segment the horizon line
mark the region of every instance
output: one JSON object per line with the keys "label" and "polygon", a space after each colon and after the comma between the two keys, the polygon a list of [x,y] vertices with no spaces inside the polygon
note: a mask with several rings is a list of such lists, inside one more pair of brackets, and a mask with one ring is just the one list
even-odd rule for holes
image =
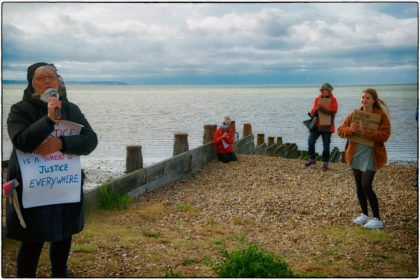
{"label": "horizon line", "polygon": [[[65,82],[69,85],[73,84],[94,85],[105,85],[128,86],[288,86],[311,85],[315,85],[322,84],[322,82],[318,83],[272,83],[238,84],[221,83],[201,84],[171,84],[161,83],[163,84],[153,83],[148,84],[142,83],[132,83],[117,81],[72,81]],[[332,83],[338,86],[359,85],[395,85],[414,84],[418,85],[418,81],[416,82],[390,82],[386,83],[382,82],[374,82],[370,83],[364,82],[336,83]],[[1,83],[4,84],[27,84],[27,80],[2,80]]]}

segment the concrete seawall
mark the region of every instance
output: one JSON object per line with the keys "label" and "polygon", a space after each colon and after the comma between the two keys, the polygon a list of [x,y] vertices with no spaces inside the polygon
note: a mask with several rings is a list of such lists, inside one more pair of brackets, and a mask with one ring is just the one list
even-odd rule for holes
{"label": "concrete seawall", "polygon": [[[193,149],[177,155],[148,167],[134,171],[120,178],[108,182],[103,185],[113,185],[116,194],[119,195],[126,193],[130,196],[134,197],[154,190],[160,187],[179,180],[197,172],[208,163],[216,158],[216,149],[214,144],[210,142]],[[254,136],[251,134],[236,141],[233,146],[235,152],[245,154],[254,154]],[[86,203],[96,203],[100,194],[100,187],[85,191],[84,195]]]}

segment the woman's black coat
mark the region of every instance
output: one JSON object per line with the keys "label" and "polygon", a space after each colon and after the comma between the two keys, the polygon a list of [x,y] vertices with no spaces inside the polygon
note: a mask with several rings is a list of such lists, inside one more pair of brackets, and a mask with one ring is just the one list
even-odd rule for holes
{"label": "woman's black coat", "polygon": [[[13,150],[9,160],[8,175],[8,180],[15,179],[19,181],[20,185],[17,189],[18,197],[23,217],[27,226],[26,230],[21,226],[15,210],[11,204],[7,203],[6,213],[7,229],[6,237],[23,241],[59,241],[73,234],[80,232],[84,226],[83,187],[81,191],[81,199],[79,203],[74,203],[51,205],[37,207],[25,209],[22,206],[22,178],[16,153],[16,149],[31,153],[53,132],[55,123],[47,116],[47,104],[37,99],[33,98],[31,90],[27,88],[24,93],[23,100],[17,103],[12,106],[7,122],[9,136],[13,144]],[[63,146],[62,152],[70,154],[82,155],[86,155],[93,151],[97,144],[97,136],[80,110],[78,106],[68,101],[65,93],[59,99],[63,101],[61,111],[62,119],[71,121],[85,126],[81,129],[80,135],[74,136],[62,136]],[[82,170],[82,182],[81,186],[83,186],[84,174]]]}

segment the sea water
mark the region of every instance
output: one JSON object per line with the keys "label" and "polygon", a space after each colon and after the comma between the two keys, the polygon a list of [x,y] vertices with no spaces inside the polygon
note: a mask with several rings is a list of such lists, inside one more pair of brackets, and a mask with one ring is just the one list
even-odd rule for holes
{"label": "sea water", "polygon": [[[296,143],[300,150],[308,150],[307,140],[309,132],[302,122],[308,118],[307,113],[312,109],[315,98],[319,95],[319,85],[240,86],[182,86],[74,85],[68,84],[67,88],[68,100],[78,105],[97,134],[99,142],[97,148],[88,156],[82,156],[82,167],[88,170],[100,169],[112,172],[125,172],[126,145],[142,145],[144,167],[168,158],[173,155],[174,134],[180,132],[188,134],[189,149],[202,145],[204,125],[220,123],[226,114],[236,122],[236,130],[242,138],[243,123],[251,123],[254,136],[260,133],[265,134],[266,142],[268,136],[282,137],[284,143]],[[418,132],[415,116],[418,95],[417,84],[400,84],[398,85],[335,85],[334,94],[338,102],[338,110],[335,120],[336,128],[343,122],[347,115],[360,106],[361,91],[368,87],[376,88],[380,96],[389,106],[392,131],[391,136],[385,144],[387,149],[389,162],[401,161],[408,162],[417,162]],[[7,118],[11,105],[21,100],[25,85],[9,85],[5,84],[2,93],[2,160],[9,158],[12,147],[7,131]],[[339,138],[335,132],[331,138],[331,149],[337,147],[342,151],[347,140]],[[322,154],[322,139],[318,138],[316,149],[318,153]]]}

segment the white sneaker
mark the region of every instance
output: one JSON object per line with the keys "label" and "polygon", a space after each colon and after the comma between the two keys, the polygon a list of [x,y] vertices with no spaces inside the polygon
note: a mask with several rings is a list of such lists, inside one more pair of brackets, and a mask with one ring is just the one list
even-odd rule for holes
{"label": "white sneaker", "polygon": [[353,219],[353,223],[354,223],[358,225],[362,225],[366,224],[369,220],[369,216],[366,215],[362,213],[361,215],[354,220]]}
{"label": "white sneaker", "polygon": [[380,219],[376,218],[372,218],[374,219],[370,219],[369,222],[367,222],[364,226],[365,228],[372,229],[380,229],[384,227],[383,224],[383,223]]}

